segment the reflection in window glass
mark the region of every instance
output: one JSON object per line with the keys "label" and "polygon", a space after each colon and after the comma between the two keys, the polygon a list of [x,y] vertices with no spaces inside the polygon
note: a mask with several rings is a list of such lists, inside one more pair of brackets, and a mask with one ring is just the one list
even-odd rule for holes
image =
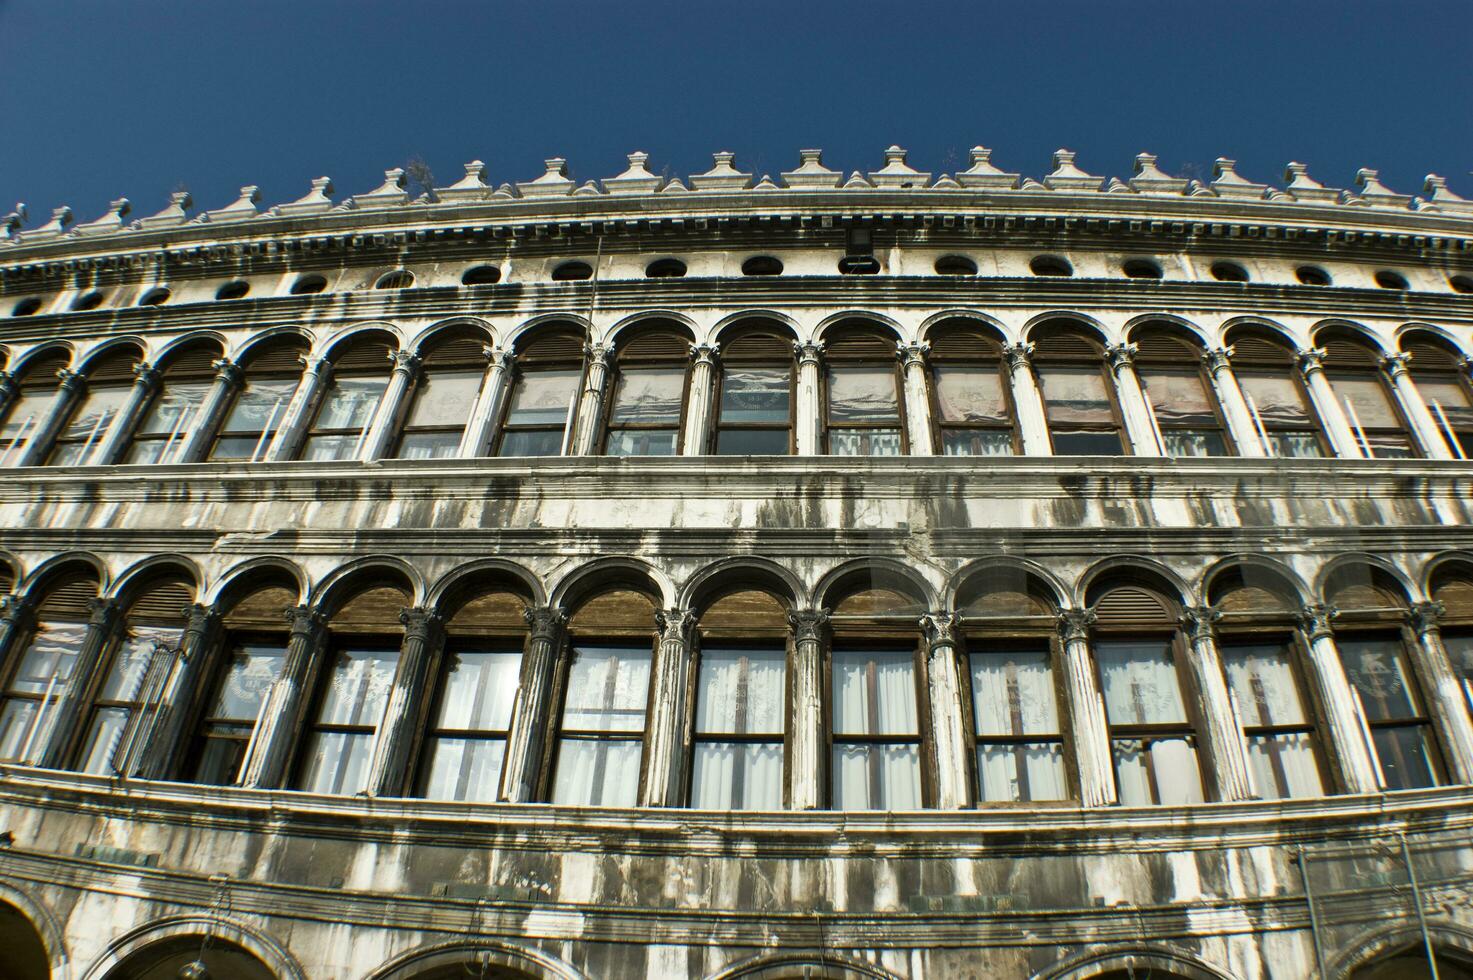
{"label": "reflection in window glass", "polygon": [[832,655],[832,755],[831,766],[833,807],[845,810],[898,810],[920,808],[920,744],[914,657],[911,651],[835,650]]}
{"label": "reflection in window glass", "polygon": [[1169,639],[1139,641],[1105,641],[1094,644],[1114,753],[1120,802],[1129,805],[1201,803],[1203,796],[1195,736],[1189,724]]}
{"label": "reflection in window glass", "polygon": [[145,696],[154,692],[145,690],[145,682],[156,663],[156,654],[166,654],[178,640],[178,630],[161,628],[140,627],[129,630],[129,635],[114,654],[94,700],[92,715],[84,738],[77,768],[81,772],[103,775],[121,774],[136,757],[137,746],[129,745],[123,754],[134,758],[118,757],[128,723],[142,707]]}
{"label": "reflection in window glass", "polygon": [[1473,399],[1466,384],[1455,375],[1417,373],[1413,375],[1419,391],[1430,410],[1440,431],[1461,450],[1464,458],[1473,458]]}
{"label": "reflection in window glass", "polygon": [[1046,648],[1009,651],[991,651],[971,654],[971,674],[980,785],[980,801],[1030,801],[1068,798],[1056,695],[1052,675],[1050,655]]}
{"label": "reflection in window glass", "polygon": [[158,393],[133,434],[132,443],[124,457],[124,462],[138,464],[176,461],[176,456],[191,428],[200,421],[199,412],[212,386],[210,382],[179,382],[168,384]]}
{"label": "reflection in window glass", "polygon": [[573,417],[582,375],[582,370],[568,369],[564,370],[528,370],[521,372],[510,398],[497,455],[505,457],[526,456],[554,456],[560,454],[565,431]]}
{"label": "reflection in window glass", "polygon": [[347,460],[355,458],[361,445],[363,436],[373,417],[388,382],[386,377],[349,377],[334,378],[324,396],[312,431],[308,436],[301,455],[302,460],[317,461]]}
{"label": "reflection in window glass", "polygon": [[1236,377],[1257,429],[1275,456],[1286,458],[1318,458],[1324,455],[1318,433],[1318,427],[1298,382],[1286,370],[1283,374],[1258,373],[1245,370],[1237,370]]}
{"label": "reflection in window glass", "polygon": [[691,805],[696,808],[730,810],[774,810],[782,807],[785,650],[707,648],[701,651],[695,724],[696,741],[692,776]]}
{"label": "reflection in window glass", "polygon": [[618,372],[610,414],[606,453],[611,456],[674,455],[680,425],[685,379],[685,369],[676,367],[621,367]]}
{"label": "reflection in window glass", "polygon": [[421,795],[431,799],[493,802],[497,798],[513,704],[518,685],[521,656],[520,650],[462,650],[447,652],[443,690],[426,746]]}
{"label": "reflection in window glass", "polygon": [[459,370],[427,368],[419,382],[401,434],[397,454],[398,458],[415,459],[438,459],[455,457],[470,413],[478,398],[483,372],[477,370]]}
{"label": "reflection in window glass", "polygon": [[334,651],[331,668],[307,744],[302,772],[296,788],[316,793],[350,795],[366,789],[374,737],[386,706],[399,656],[398,650],[343,648]]}
{"label": "reflection in window glass", "polygon": [[48,417],[56,401],[57,391],[22,386],[18,397],[0,422],[0,466],[15,466],[22,453],[40,427]]}
{"label": "reflection in window glass", "polygon": [[727,365],[723,371],[719,407],[716,453],[721,454],[744,455],[783,455],[789,453],[791,418],[791,372],[788,366],[778,367]]}
{"label": "reflection in window glass", "polygon": [[557,803],[631,807],[637,802],[642,743],[650,675],[651,652],[648,648],[579,646],[575,646],[567,680],[552,801]]}
{"label": "reflection in window glass", "polygon": [[1370,729],[1383,784],[1389,790],[1429,787],[1441,783],[1430,725],[1417,692],[1405,646],[1398,637],[1345,637],[1337,636],[1336,640],[1346,672]]}
{"label": "reflection in window glass", "polygon": [[1249,765],[1257,795],[1266,799],[1321,796],[1325,794],[1314,746],[1315,738],[1286,643],[1223,643],[1220,648],[1233,705],[1247,741]]}
{"label": "reflection in window glass", "polygon": [[937,424],[941,435],[941,450],[944,455],[1010,455],[1013,451],[1012,424],[1007,396],[1000,371],[994,365],[958,365],[938,364],[932,367],[932,376]]}
{"label": "reflection in window glass", "polygon": [[0,761],[16,761],[34,763],[55,719],[55,706],[72,671],[86,633],[86,626],[79,623],[42,623],[37,626],[11,677],[0,706]]}
{"label": "reflection in window glass", "polygon": [[1228,454],[1227,444],[1206,383],[1199,370],[1144,365],[1139,373],[1168,455],[1199,457],[1224,456]]}
{"label": "reflection in window glass", "polygon": [[282,422],[298,383],[296,379],[252,379],[248,377],[243,388],[238,392],[217,436],[209,458],[218,461],[257,460],[263,458]]}
{"label": "reflection in window glass", "polygon": [[59,466],[83,464],[93,450],[105,440],[130,394],[130,387],[99,385],[89,388],[80,405],[55,439],[47,464]]}
{"label": "reflection in window glass", "polygon": [[279,676],[285,657],[285,638],[265,642],[239,641],[232,643],[219,689],[201,722],[197,758],[191,778],[193,782],[214,785],[228,785],[236,782],[257,719],[271,687]]}
{"label": "reflection in window glass", "polygon": [[1047,415],[1054,453],[1058,455],[1121,455],[1124,445],[1117,430],[1108,389],[1102,372],[1095,367],[1046,364],[1038,365],[1037,373]]}

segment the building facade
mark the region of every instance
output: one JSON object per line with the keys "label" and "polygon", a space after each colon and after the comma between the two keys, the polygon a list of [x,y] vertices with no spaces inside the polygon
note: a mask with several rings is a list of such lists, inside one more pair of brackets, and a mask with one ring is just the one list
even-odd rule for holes
{"label": "building facade", "polygon": [[778,178],[742,173],[730,152],[685,181],[655,176],[639,153],[620,176],[578,184],[556,158],[539,179],[494,187],[476,162],[458,182],[412,198],[397,170],[378,189],[337,201],[325,177],[304,198],[261,211],[255,187],[223,209],[194,213],[187,195],[136,221],[124,199],[92,223],[4,221],[0,266],[0,974],[25,978],[433,980],[484,978],[1402,978],[1473,976],[1473,383],[1473,206],[1431,176],[1421,197],[1396,194],[1363,169],[1353,190],[1329,189],[1290,163],[1282,188],[1252,183],[1222,159],[1209,182],[1170,177],[1143,153],[1128,180],[1088,175],[1065,150],[1040,180],[1002,171],[979,146],[965,172],[932,178],[892,146],[880,170],[843,176],[810,151]]}

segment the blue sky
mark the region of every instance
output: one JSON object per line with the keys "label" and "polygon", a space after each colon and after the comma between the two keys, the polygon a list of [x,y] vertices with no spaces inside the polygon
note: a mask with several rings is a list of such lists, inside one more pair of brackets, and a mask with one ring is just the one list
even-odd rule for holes
{"label": "blue sky", "polygon": [[706,170],[713,150],[733,149],[743,169],[774,174],[796,165],[799,147],[821,147],[835,170],[878,170],[886,145],[900,143],[920,170],[955,172],[976,142],[994,147],[994,163],[1035,176],[1047,172],[1052,150],[1068,146],[1089,172],[1128,177],[1135,152],[1154,151],[1167,171],[1207,177],[1215,156],[1230,156],[1250,178],[1277,183],[1288,160],[1301,160],[1326,185],[1351,186],[1357,167],[1370,166],[1397,192],[1418,193],[1425,173],[1441,172],[1462,195],[1473,198],[1473,2],[1280,1],[1130,3],[800,2],[491,3],[306,0],[0,0],[0,213],[25,200],[36,226],[57,205],[70,204],[81,221],[97,217],[114,196],[132,199],[135,217],[156,212],[180,184],[193,192],[197,208],[224,207],[244,183],[261,186],[264,206],[300,197],[316,175],[332,176],[339,197],[373,189],[386,169],[421,156],[443,185],[459,178],[466,160],[484,159],[492,182],[533,179],[547,156],[565,155],[577,180],[617,175],[631,150],[649,151],[651,169],[681,175]]}

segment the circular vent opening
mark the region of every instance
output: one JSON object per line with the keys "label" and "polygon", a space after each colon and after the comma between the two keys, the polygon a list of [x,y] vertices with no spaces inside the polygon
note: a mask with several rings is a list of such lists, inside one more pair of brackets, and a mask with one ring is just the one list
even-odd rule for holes
{"label": "circular vent opening", "polygon": [[783,263],[775,257],[762,255],[749,258],[742,265],[741,269],[743,276],[775,276],[783,273]]}
{"label": "circular vent opening", "polygon": [[1139,279],[1162,279],[1162,268],[1154,261],[1142,259],[1135,259],[1124,262],[1122,270],[1127,277]]}
{"label": "circular vent opening", "polygon": [[217,291],[216,300],[232,300],[242,298],[248,294],[250,287],[247,282],[238,280],[223,284]]}
{"label": "circular vent opening", "polygon": [[1461,293],[1473,293],[1473,276],[1467,275],[1455,275],[1449,278],[1449,284],[1454,291]]}
{"label": "circular vent opening", "polygon": [[873,256],[857,255],[851,255],[841,258],[838,264],[838,271],[844,275],[874,275],[880,271],[880,264]]}
{"label": "circular vent opening", "polygon": [[498,267],[490,265],[482,265],[470,268],[463,275],[461,281],[463,285],[471,286],[490,285],[498,283],[501,278],[501,273]]}
{"label": "circular vent opening", "polygon": [[1245,268],[1237,263],[1229,262],[1217,262],[1212,265],[1210,270],[1215,279],[1226,282],[1246,282],[1250,280]]}
{"label": "circular vent opening", "polygon": [[1300,283],[1308,285],[1321,286],[1331,285],[1332,280],[1329,274],[1323,269],[1319,267],[1306,265],[1296,268],[1296,276]]}
{"label": "circular vent opening", "polygon": [[569,261],[558,266],[553,270],[551,278],[555,281],[564,281],[585,280],[592,277],[592,268],[588,263],[580,261]]}
{"label": "circular vent opening", "polygon": [[91,291],[77,298],[72,307],[73,311],[86,311],[95,309],[101,305],[103,301],[103,294],[99,291]]}
{"label": "circular vent opening", "polygon": [[1374,279],[1377,286],[1384,289],[1399,290],[1408,290],[1408,283],[1404,276],[1391,270],[1380,270],[1375,273]]}
{"label": "circular vent opening", "polygon": [[147,292],[139,302],[139,306],[155,306],[163,304],[169,300],[171,293],[169,289],[165,287],[158,287]]}
{"label": "circular vent opening", "polygon": [[1029,266],[1032,273],[1037,276],[1065,277],[1072,276],[1073,270],[1069,262],[1059,256],[1041,255],[1032,259]]}
{"label": "circular vent opening", "polygon": [[645,271],[646,276],[650,278],[677,278],[685,276],[687,271],[686,264],[678,259],[668,258],[655,261],[648,266]]}
{"label": "circular vent opening", "polygon": [[306,275],[299,278],[291,288],[291,295],[302,295],[320,293],[326,288],[327,282],[324,276],[318,275]]}
{"label": "circular vent opening", "polygon": [[374,288],[380,290],[409,288],[415,283],[415,276],[407,270],[396,270],[385,274],[376,281]]}
{"label": "circular vent opening", "polygon": [[966,256],[956,255],[947,255],[938,259],[935,264],[935,270],[937,274],[947,276],[975,276],[978,272],[978,268],[975,262]]}
{"label": "circular vent opening", "polygon": [[41,299],[37,297],[28,297],[17,302],[12,310],[12,316],[19,317],[29,316],[38,312],[41,307]]}

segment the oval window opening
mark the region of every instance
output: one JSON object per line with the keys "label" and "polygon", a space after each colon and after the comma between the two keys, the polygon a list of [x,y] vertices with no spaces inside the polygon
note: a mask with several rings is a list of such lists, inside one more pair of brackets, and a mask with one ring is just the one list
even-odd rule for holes
{"label": "oval window opening", "polygon": [[978,268],[975,262],[966,256],[954,255],[948,255],[938,259],[935,264],[936,274],[948,276],[977,276]]}
{"label": "oval window opening", "polygon": [[501,273],[498,267],[489,265],[480,265],[467,270],[462,277],[461,283],[468,286],[491,285],[499,282],[501,278]]}
{"label": "oval window opening", "polygon": [[1401,274],[1388,270],[1381,270],[1376,272],[1374,278],[1377,286],[1384,289],[1399,290],[1408,290],[1408,282]]}
{"label": "oval window opening", "polygon": [[237,280],[226,283],[217,290],[216,300],[232,300],[242,298],[248,294],[250,287],[247,282]]}
{"label": "oval window opening", "polygon": [[880,264],[873,256],[863,255],[848,255],[840,259],[837,270],[844,275],[874,275],[880,271]]}
{"label": "oval window opening", "polygon": [[291,288],[291,295],[302,295],[319,293],[324,290],[327,284],[325,277],[318,275],[307,275],[299,278]]}
{"label": "oval window opening", "polygon": [[74,303],[72,309],[75,311],[85,311],[92,310],[100,306],[103,300],[103,294],[99,291],[93,291],[80,296]]}
{"label": "oval window opening", "polygon": [[1128,261],[1123,264],[1122,270],[1127,277],[1139,279],[1162,279],[1162,272],[1161,267],[1151,260],[1137,259]]}
{"label": "oval window opening", "polygon": [[1307,265],[1296,268],[1296,276],[1300,283],[1315,286],[1329,286],[1332,281],[1330,276],[1323,268]]}
{"label": "oval window opening", "polygon": [[29,316],[38,312],[41,307],[41,300],[37,297],[29,297],[18,302],[12,309],[12,316],[19,317]]}
{"label": "oval window opening", "polygon": [[158,287],[147,292],[139,302],[139,306],[155,306],[163,304],[167,302],[171,295],[170,289],[163,287]]}
{"label": "oval window opening", "polygon": [[1463,275],[1455,275],[1449,278],[1449,284],[1454,291],[1461,293],[1473,293],[1473,276]]}
{"label": "oval window opening", "polygon": [[566,281],[585,280],[592,277],[592,268],[588,263],[580,261],[569,261],[558,266],[553,270],[551,278],[555,281]]}
{"label": "oval window opening", "polygon": [[783,273],[783,262],[772,256],[755,256],[746,260],[741,268],[743,276],[775,276]]}
{"label": "oval window opening", "polygon": [[1031,260],[1029,267],[1031,272],[1037,276],[1065,277],[1072,276],[1073,272],[1072,266],[1064,259],[1058,256],[1042,255]]}
{"label": "oval window opening", "polygon": [[1211,273],[1216,280],[1227,282],[1249,282],[1249,277],[1247,271],[1243,266],[1230,262],[1216,262],[1211,267]]}
{"label": "oval window opening", "polygon": [[411,287],[415,281],[414,275],[406,270],[395,270],[380,277],[375,284],[374,288],[383,290],[392,289],[402,289]]}
{"label": "oval window opening", "polygon": [[685,263],[677,259],[668,258],[655,261],[646,268],[646,276],[650,278],[676,278],[686,276],[687,268]]}

